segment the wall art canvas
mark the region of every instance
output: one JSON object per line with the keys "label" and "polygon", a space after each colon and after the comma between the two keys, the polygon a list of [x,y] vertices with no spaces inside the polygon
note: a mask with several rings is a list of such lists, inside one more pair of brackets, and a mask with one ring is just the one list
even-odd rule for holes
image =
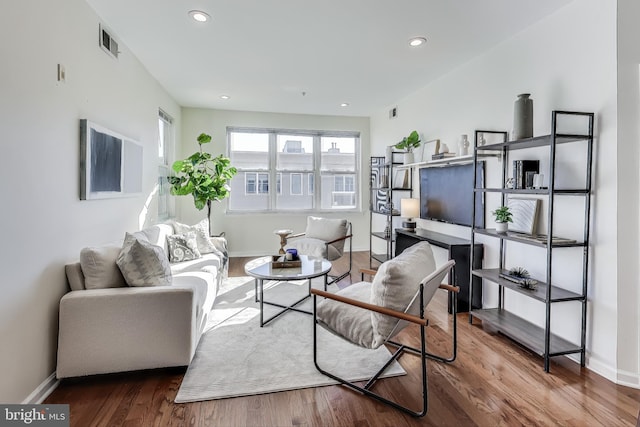
{"label": "wall art canvas", "polygon": [[377,190],[375,193],[374,207],[374,211],[379,212],[383,212],[385,209],[388,201],[387,198],[387,192],[383,190]]}
{"label": "wall art canvas", "polygon": [[[431,161],[433,155],[437,152],[436,150],[440,148],[440,139],[434,139],[432,140],[426,141],[422,143],[423,150],[422,151],[420,161],[425,162]],[[418,159],[416,156],[416,162]]]}
{"label": "wall art canvas", "polygon": [[510,197],[507,204],[513,216],[513,222],[508,224],[508,230],[528,234],[534,234],[536,226],[538,209],[539,203],[539,199]]}
{"label": "wall art canvas", "polygon": [[100,199],[133,196],[142,192],[143,147],[137,142],[103,127],[86,119],[81,119],[80,124],[80,200]]}

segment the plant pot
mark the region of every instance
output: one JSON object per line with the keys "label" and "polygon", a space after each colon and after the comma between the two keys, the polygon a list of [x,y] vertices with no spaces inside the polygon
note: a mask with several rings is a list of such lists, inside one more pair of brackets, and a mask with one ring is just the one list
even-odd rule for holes
{"label": "plant pot", "polygon": [[497,222],[496,220],[496,231],[499,233],[506,233],[508,229],[508,222]]}
{"label": "plant pot", "polygon": [[405,165],[414,163],[414,153],[412,152],[405,152],[404,155],[404,163]]}

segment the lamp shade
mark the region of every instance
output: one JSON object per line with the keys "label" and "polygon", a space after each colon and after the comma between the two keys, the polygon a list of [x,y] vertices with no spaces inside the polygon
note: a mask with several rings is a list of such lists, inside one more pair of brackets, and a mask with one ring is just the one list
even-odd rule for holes
{"label": "lamp shade", "polygon": [[401,213],[401,217],[410,218],[414,218],[419,217],[420,211],[419,200],[412,198],[404,198],[400,200],[401,204],[400,209]]}

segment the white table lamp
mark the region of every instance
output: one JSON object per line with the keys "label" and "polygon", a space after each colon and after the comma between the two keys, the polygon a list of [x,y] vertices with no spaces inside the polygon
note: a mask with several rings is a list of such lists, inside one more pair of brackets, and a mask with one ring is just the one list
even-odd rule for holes
{"label": "white table lamp", "polygon": [[412,220],[420,215],[420,211],[419,200],[412,198],[404,198],[400,200],[401,203],[400,216],[408,219],[402,222],[402,226],[406,231],[415,232],[416,222]]}

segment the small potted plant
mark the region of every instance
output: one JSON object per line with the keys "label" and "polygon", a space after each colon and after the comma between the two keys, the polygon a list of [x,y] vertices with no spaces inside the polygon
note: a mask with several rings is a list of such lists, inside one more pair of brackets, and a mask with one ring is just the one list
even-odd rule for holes
{"label": "small potted plant", "polygon": [[404,155],[404,163],[409,164],[414,162],[413,149],[418,148],[421,141],[418,133],[415,129],[408,136],[403,138],[403,140],[396,144],[395,148],[406,151]]}
{"label": "small potted plant", "polygon": [[496,228],[497,233],[505,233],[508,228],[508,222],[513,222],[512,214],[508,206],[502,206],[491,213],[495,216]]}

